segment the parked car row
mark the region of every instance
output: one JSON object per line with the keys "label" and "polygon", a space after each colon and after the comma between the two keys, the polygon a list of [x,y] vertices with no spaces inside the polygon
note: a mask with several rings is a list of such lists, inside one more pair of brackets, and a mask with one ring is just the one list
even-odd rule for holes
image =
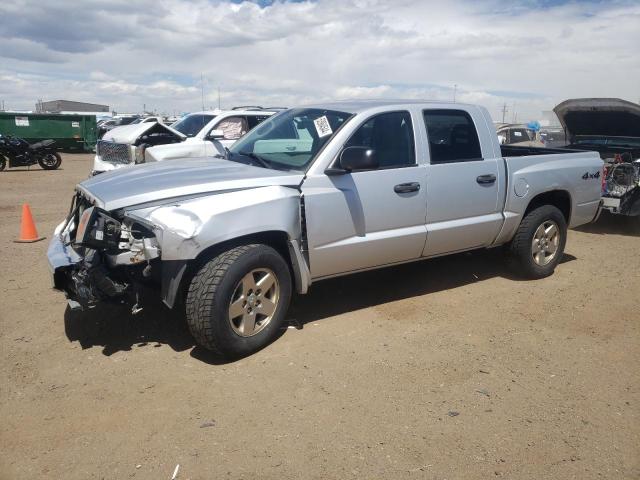
{"label": "parked car row", "polygon": [[96,174],[136,164],[183,158],[212,156],[223,152],[225,147],[229,147],[250,130],[283,108],[237,107],[226,111],[205,111],[192,113],[170,126],[161,123],[145,124],[133,124],[108,131],[97,144],[92,174]]}
{"label": "parked car row", "polygon": [[[304,295],[313,283],[336,276],[480,248],[504,247],[515,270],[524,277],[541,278],[551,274],[562,258],[568,229],[593,221],[599,212],[603,162],[597,152],[500,144],[487,110],[479,106],[431,102],[356,101],[313,105],[281,111],[249,109],[215,113],[198,112],[172,127],[157,124],[122,127],[127,132],[99,143],[96,166],[130,164],[151,158],[152,152],[180,147],[194,156],[213,155],[184,161],[152,162],[91,177],[77,185],[69,215],[56,229],[47,252],[55,286],[66,294],[72,309],[99,308],[103,302],[129,302],[134,313],[141,309],[141,286],[152,285],[167,307],[184,309],[187,323],[198,344],[227,356],[248,355],[271,342],[282,328],[293,291]],[[225,138],[222,122],[229,121],[233,138]],[[239,119],[257,124],[246,134]],[[153,145],[154,135],[172,141]]]}

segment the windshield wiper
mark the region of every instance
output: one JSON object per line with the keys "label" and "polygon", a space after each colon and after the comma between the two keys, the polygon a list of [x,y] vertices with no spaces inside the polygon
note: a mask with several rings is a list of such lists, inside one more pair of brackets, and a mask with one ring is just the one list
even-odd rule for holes
{"label": "windshield wiper", "polygon": [[271,168],[271,166],[270,162],[263,158],[252,152],[250,152],[240,151],[239,154],[247,157],[250,158],[255,161],[261,166],[264,168]]}

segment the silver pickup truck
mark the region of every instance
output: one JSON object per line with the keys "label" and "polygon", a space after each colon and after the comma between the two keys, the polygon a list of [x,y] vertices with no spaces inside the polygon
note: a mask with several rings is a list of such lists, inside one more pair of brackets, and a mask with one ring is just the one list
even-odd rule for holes
{"label": "silver pickup truck", "polygon": [[48,251],[55,287],[65,292],[72,308],[97,308],[101,301],[130,301],[138,311],[138,291],[145,282],[155,286],[169,308],[183,308],[190,329],[199,345],[227,356],[246,355],[267,345],[283,325],[293,290],[304,295],[313,282],[332,277],[484,247],[505,246],[516,269],[527,278],[540,278],[551,274],[563,255],[568,229],[592,221],[599,212],[602,162],[597,153],[500,145],[487,110],[478,106],[447,103],[375,101],[330,103],[286,110],[270,118],[228,149],[224,158],[206,158],[141,165],[100,175],[78,184],[68,218],[57,227]]}

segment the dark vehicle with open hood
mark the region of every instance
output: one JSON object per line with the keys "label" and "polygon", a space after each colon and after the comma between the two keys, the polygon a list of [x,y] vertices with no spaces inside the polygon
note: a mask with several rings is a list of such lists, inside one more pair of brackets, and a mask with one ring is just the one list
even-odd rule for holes
{"label": "dark vehicle with open hood", "polygon": [[8,167],[28,167],[37,163],[45,170],[53,170],[58,168],[61,164],[61,156],[56,150],[55,141],[50,139],[31,144],[23,139],[11,136],[4,136],[0,133],[0,172]]}
{"label": "dark vehicle with open hood", "polygon": [[602,180],[603,208],[612,213],[636,217],[640,220],[640,105],[624,100],[612,98],[588,98],[584,99],[573,99],[562,102],[554,108],[570,142],[567,148],[582,150],[597,151],[605,162],[604,174]]}

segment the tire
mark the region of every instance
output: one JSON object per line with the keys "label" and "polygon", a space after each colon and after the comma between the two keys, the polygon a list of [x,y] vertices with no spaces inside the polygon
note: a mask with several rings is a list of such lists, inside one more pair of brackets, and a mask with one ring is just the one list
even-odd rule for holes
{"label": "tire", "polygon": [[3,171],[6,167],[7,163],[7,159],[2,155],[0,155],[0,171]]}
{"label": "tire", "polygon": [[[262,349],[274,340],[283,325],[291,297],[292,283],[289,267],[281,255],[272,248],[261,243],[236,247],[221,254],[204,264],[191,281],[186,295],[185,312],[188,326],[197,343],[206,349],[226,357],[239,357],[248,355]],[[263,284],[265,292],[259,288]],[[272,284],[269,275],[274,279]]]}
{"label": "tire", "polygon": [[46,170],[54,170],[58,168],[61,164],[62,160],[60,155],[56,152],[48,152],[38,159],[38,162],[41,167]]}
{"label": "tire", "polygon": [[567,238],[567,227],[565,217],[559,209],[550,205],[543,205],[529,212],[522,221],[509,247],[510,262],[515,271],[526,278],[533,279],[539,279],[551,275],[562,258]]}

